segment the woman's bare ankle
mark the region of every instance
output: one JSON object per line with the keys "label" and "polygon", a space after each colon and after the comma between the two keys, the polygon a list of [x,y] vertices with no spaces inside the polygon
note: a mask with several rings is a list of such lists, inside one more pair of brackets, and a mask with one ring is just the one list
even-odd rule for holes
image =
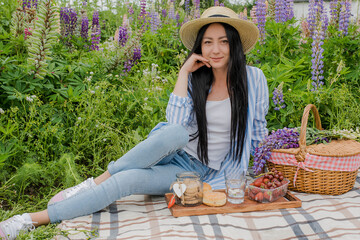
{"label": "woman's bare ankle", "polygon": [[104,173],[94,179],[94,182],[98,185],[106,180],[110,177],[111,177],[111,173],[110,175],[109,171],[105,171]]}
{"label": "woman's bare ankle", "polygon": [[32,220],[34,226],[37,227],[41,225],[45,225],[50,223],[49,215],[47,210],[45,210],[38,212],[30,213],[30,216]]}

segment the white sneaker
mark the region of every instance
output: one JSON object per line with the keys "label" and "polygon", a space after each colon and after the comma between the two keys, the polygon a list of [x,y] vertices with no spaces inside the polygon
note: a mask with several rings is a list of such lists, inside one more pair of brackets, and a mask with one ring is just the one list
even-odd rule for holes
{"label": "white sneaker", "polygon": [[58,202],[62,201],[85,190],[92,188],[96,186],[96,184],[93,179],[94,178],[88,178],[88,179],[81,183],[73,187],[68,188],[60,192],[50,199],[48,205]]}
{"label": "white sneaker", "polygon": [[14,240],[19,235],[21,231],[31,231],[35,229],[35,226],[34,226],[32,221],[23,217],[23,215],[16,215],[0,223],[0,238],[6,240]]}

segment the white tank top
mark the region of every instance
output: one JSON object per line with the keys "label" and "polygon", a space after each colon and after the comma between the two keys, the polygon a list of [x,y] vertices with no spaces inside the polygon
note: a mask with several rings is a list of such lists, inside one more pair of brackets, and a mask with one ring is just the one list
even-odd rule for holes
{"label": "white tank top", "polygon": [[[208,130],[208,154],[209,162],[208,167],[219,170],[222,162],[224,160],[230,149],[230,142],[231,120],[231,107],[230,98],[220,101],[207,101],[206,104],[207,124]],[[185,146],[184,150],[189,154],[199,160],[197,153],[198,138],[194,139],[196,140],[191,141]],[[196,121],[194,121],[192,125],[187,128],[188,132],[191,134],[196,132],[197,128]]]}

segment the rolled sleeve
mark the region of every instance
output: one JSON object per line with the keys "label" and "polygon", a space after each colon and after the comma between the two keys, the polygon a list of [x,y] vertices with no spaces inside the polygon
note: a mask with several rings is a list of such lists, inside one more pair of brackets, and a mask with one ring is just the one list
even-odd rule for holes
{"label": "rolled sleeve", "polygon": [[172,124],[179,124],[185,127],[188,125],[193,104],[192,99],[189,97],[180,97],[172,93],[171,93],[166,110],[166,117],[168,122]]}

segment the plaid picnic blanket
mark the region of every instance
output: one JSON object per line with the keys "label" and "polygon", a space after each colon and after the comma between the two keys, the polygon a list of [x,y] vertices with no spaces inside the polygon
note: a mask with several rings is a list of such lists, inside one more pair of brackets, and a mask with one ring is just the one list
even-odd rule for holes
{"label": "plaid picnic blanket", "polygon": [[359,172],[354,188],[349,192],[339,196],[311,194],[293,192],[302,202],[302,208],[294,208],[253,212],[195,216],[174,218],[171,214],[163,196],[134,195],[122,199],[115,202],[108,207],[91,215],[64,221],[58,226],[65,233],[54,238],[59,240],[68,239],[96,239],[100,240],[107,239],[215,239],[333,239],[359,239],[360,235],[360,174]]}

